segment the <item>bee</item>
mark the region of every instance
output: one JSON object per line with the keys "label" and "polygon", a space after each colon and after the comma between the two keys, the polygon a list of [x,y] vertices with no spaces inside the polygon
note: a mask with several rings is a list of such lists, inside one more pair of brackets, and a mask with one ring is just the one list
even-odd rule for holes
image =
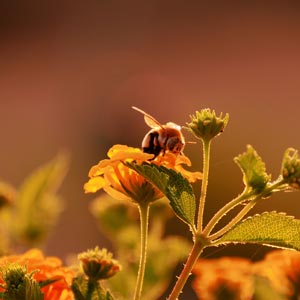
{"label": "bee", "polygon": [[172,122],[168,122],[164,126],[153,117],[142,110],[138,108],[133,106],[132,108],[137,111],[143,114],[145,122],[151,129],[145,136],[142,142],[142,146],[143,152],[153,154],[157,156],[161,153],[166,153],[164,152],[169,151],[177,155],[182,153],[183,149],[185,145],[185,140],[183,135],[181,131],[181,126],[178,125]]}

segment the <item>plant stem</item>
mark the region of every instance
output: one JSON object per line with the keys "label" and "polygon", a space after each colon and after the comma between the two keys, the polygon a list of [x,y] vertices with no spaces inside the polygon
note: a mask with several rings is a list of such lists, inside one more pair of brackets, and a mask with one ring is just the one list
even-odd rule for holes
{"label": "plant stem", "polygon": [[149,210],[150,204],[148,203],[141,203],[140,205],[139,203],[140,223],[140,230],[141,242],[139,268],[138,272],[137,279],[134,296],[133,300],[140,300],[142,292],[144,277],[146,261],[147,253],[148,230],[148,226]]}
{"label": "plant stem", "polygon": [[[246,205],[229,223],[217,232],[208,237],[211,241],[215,239],[216,239],[224,234],[228,231],[246,216],[246,215],[257,203],[259,201],[270,195],[272,192],[278,188],[282,188],[284,184],[284,180],[280,179],[279,180],[274,182],[266,188]],[[231,204],[234,200],[230,202]],[[221,210],[218,212],[221,212],[222,208]],[[238,198],[235,199],[239,199],[239,196]],[[245,197],[247,196],[246,194]]]}
{"label": "plant stem", "polygon": [[177,300],[187,280],[190,275],[194,265],[204,248],[204,244],[200,241],[195,241],[195,243],[193,247],[186,263],[168,299],[169,300]]}
{"label": "plant stem", "polygon": [[197,227],[198,233],[202,233],[203,223],[203,218],[205,203],[207,191],[208,180],[209,168],[210,154],[210,150],[211,140],[202,140],[203,146],[203,176],[201,190],[199,202],[198,217]]}
{"label": "plant stem", "polygon": [[87,300],[91,300],[93,296],[93,294],[96,288],[97,283],[96,282],[89,279],[87,285],[87,289],[86,298]]}
{"label": "plant stem", "polygon": [[244,192],[228,203],[219,210],[212,218],[207,225],[203,231],[203,235],[207,236],[208,235],[209,235],[212,230],[220,220],[223,217],[231,210],[243,201],[249,198],[250,195]]}
{"label": "plant stem", "polygon": [[261,200],[261,198],[260,198],[253,200],[246,205],[229,223],[217,232],[213,234],[209,237],[212,241],[213,240],[223,235],[224,234],[240,221],[244,218],[247,213],[257,204],[258,200]]}

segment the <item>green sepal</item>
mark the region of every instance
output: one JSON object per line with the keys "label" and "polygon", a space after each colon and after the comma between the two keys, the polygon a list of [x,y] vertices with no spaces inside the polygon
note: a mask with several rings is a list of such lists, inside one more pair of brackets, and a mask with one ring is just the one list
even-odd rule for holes
{"label": "green sepal", "polygon": [[41,289],[42,288],[46,286],[54,283],[62,279],[59,277],[55,278],[47,279],[46,280],[40,281],[38,282]]}
{"label": "green sepal", "polygon": [[191,185],[187,179],[180,173],[162,166],[158,166],[154,164],[145,163],[141,165],[136,164],[132,163],[127,163],[127,165],[138,173],[155,186],[169,199],[171,206],[178,217],[193,228],[196,210],[196,205],[195,196]]}
{"label": "green sepal", "polygon": [[234,162],[239,166],[243,174],[243,181],[245,185],[249,192],[251,191],[255,194],[260,193],[264,189],[271,178],[266,172],[265,164],[255,150],[251,145],[247,145],[247,151],[234,158]]}
{"label": "green sepal", "polygon": [[115,300],[115,299],[112,294],[108,291],[106,291],[106,300]]}
{"label": "green sepal", "polygon": [[284,213],[270,212],[264,212],[264,213],[255,215],[255,216],[247,218],[236,225],[218,240],[216,242],[217,244],[240,243],[249,243],[266,245],[272,247],[300,250],[300,220],[296,219],[292,216],[288,216]]}

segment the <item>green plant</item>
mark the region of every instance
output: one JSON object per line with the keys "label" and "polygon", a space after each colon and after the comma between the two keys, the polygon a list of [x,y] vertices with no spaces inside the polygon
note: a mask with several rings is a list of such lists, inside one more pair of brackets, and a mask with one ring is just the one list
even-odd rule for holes
{"label": "green plant", "polygon": [[[138,300],[142,298],[142,289],[144,278],[147,252],[149,207],[158,199],[164,196],[168,199],[173,210],[178,218],[187,224],[192,234],[193,245],[183,269],[170,295],[168,300],[177,300],[185,284],[204,248],[217,246],[232,243],[253,243],[299,250],[300,246],[299,234],[300,230],[300,221],[283,213],[267,212],[251,217],[245,218],[254,206],[268,198],[276,192],[299,189],[300,185],[300,160],[296,149],[289,148],[284,154],[282,163],[281,172],[275,180],[271,180],[271,176],[266,172],[265,163],[252,146],[248,145],[246,151],[233,160],[241,170],[243,175],[244,189],[238,196],[219,209],[207,224],[203,225],[210,161],[210,151],[212,142],[226,127],[229,118],[228,114],[217,116],[215,112],[205,108],[191,116],[191,121],[186,126],[196,137],[202,141],[203,149],[203,167],[202,174],[188,172],[182,168],[182,162],[189,164],[188,159],[181,155],[177,156],[167,151],[155,156],[145,153],[138,149],[120,145],[114,146],[108,153],[109,159],[103,160],[91,169],[89,182],[85,186],[86,192],[95,192],[100,189],[104,189],[109,195],[118,199],[130,200],[140,209],[141,243],[140,260],[136,288],[133,299]],[[220,229],[216,230],[216,226],[220,220],[236,207],[240,209],[229,222]],[[197,201],[191,184],[202,177],[200,197]]]}

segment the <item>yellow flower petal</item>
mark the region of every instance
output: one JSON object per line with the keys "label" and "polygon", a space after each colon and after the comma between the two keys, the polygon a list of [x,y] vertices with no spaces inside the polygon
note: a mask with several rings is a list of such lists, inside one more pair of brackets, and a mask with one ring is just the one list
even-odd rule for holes
{"label": "yellow flower petal", "polygon": [[178,155],[176,160],[176,164],[184,164],[188,166],[191,166],[191,162],[189,158],[187,156],[183,155]]}
{"label": "yellow flower petal", "polygon": [[103,168],[100,168],[99,165],[96,165],[92,166],[89,172],[88,176],[91,177],[99,176],[103,174]]}
{"label": "yellow flower petal", "polygon": [[146,161],[151,159],[155,157],[153,156],[155,155],[146,153],[140,152],[118,152],[120,153],[116,153],[111,159],[111,161],[130,161],[134,160],[139,161]]}
{"label": "yellow flower petal", "polygon": [[193,183],[197,181],[197,180],[201,180],[203,178],[203,174],[200,172],[192,172],[185,169],[181,166],[176,166],[176,170],[182,174],[189,182]]}
{"label": "yellow flower petal", "polygon": [[107,184],[106,180],[102,177],[92,177],[94,178],[90,178],[88,182],[84,184],[84,187],[85,193],[94,193],[99,190],[105,187]]}
{"label": "yellow flower petal", "polygon": [[127,151],[129,147],[127,145],[123,145],[117,144],[113,146],[109,149],[109,150],[107,154],[109,158],[112,158],[113,155],[119,152]]}
{"label": "yellow flower petal", "polygon": [[136,160],[145,161],[154,158],[153,154],[144,153],[140,148],[136,148],[130,147],[123,145],[114,145],[108,152],[108,157],[110,157],[110,161],[119,161],[132,160]]}

